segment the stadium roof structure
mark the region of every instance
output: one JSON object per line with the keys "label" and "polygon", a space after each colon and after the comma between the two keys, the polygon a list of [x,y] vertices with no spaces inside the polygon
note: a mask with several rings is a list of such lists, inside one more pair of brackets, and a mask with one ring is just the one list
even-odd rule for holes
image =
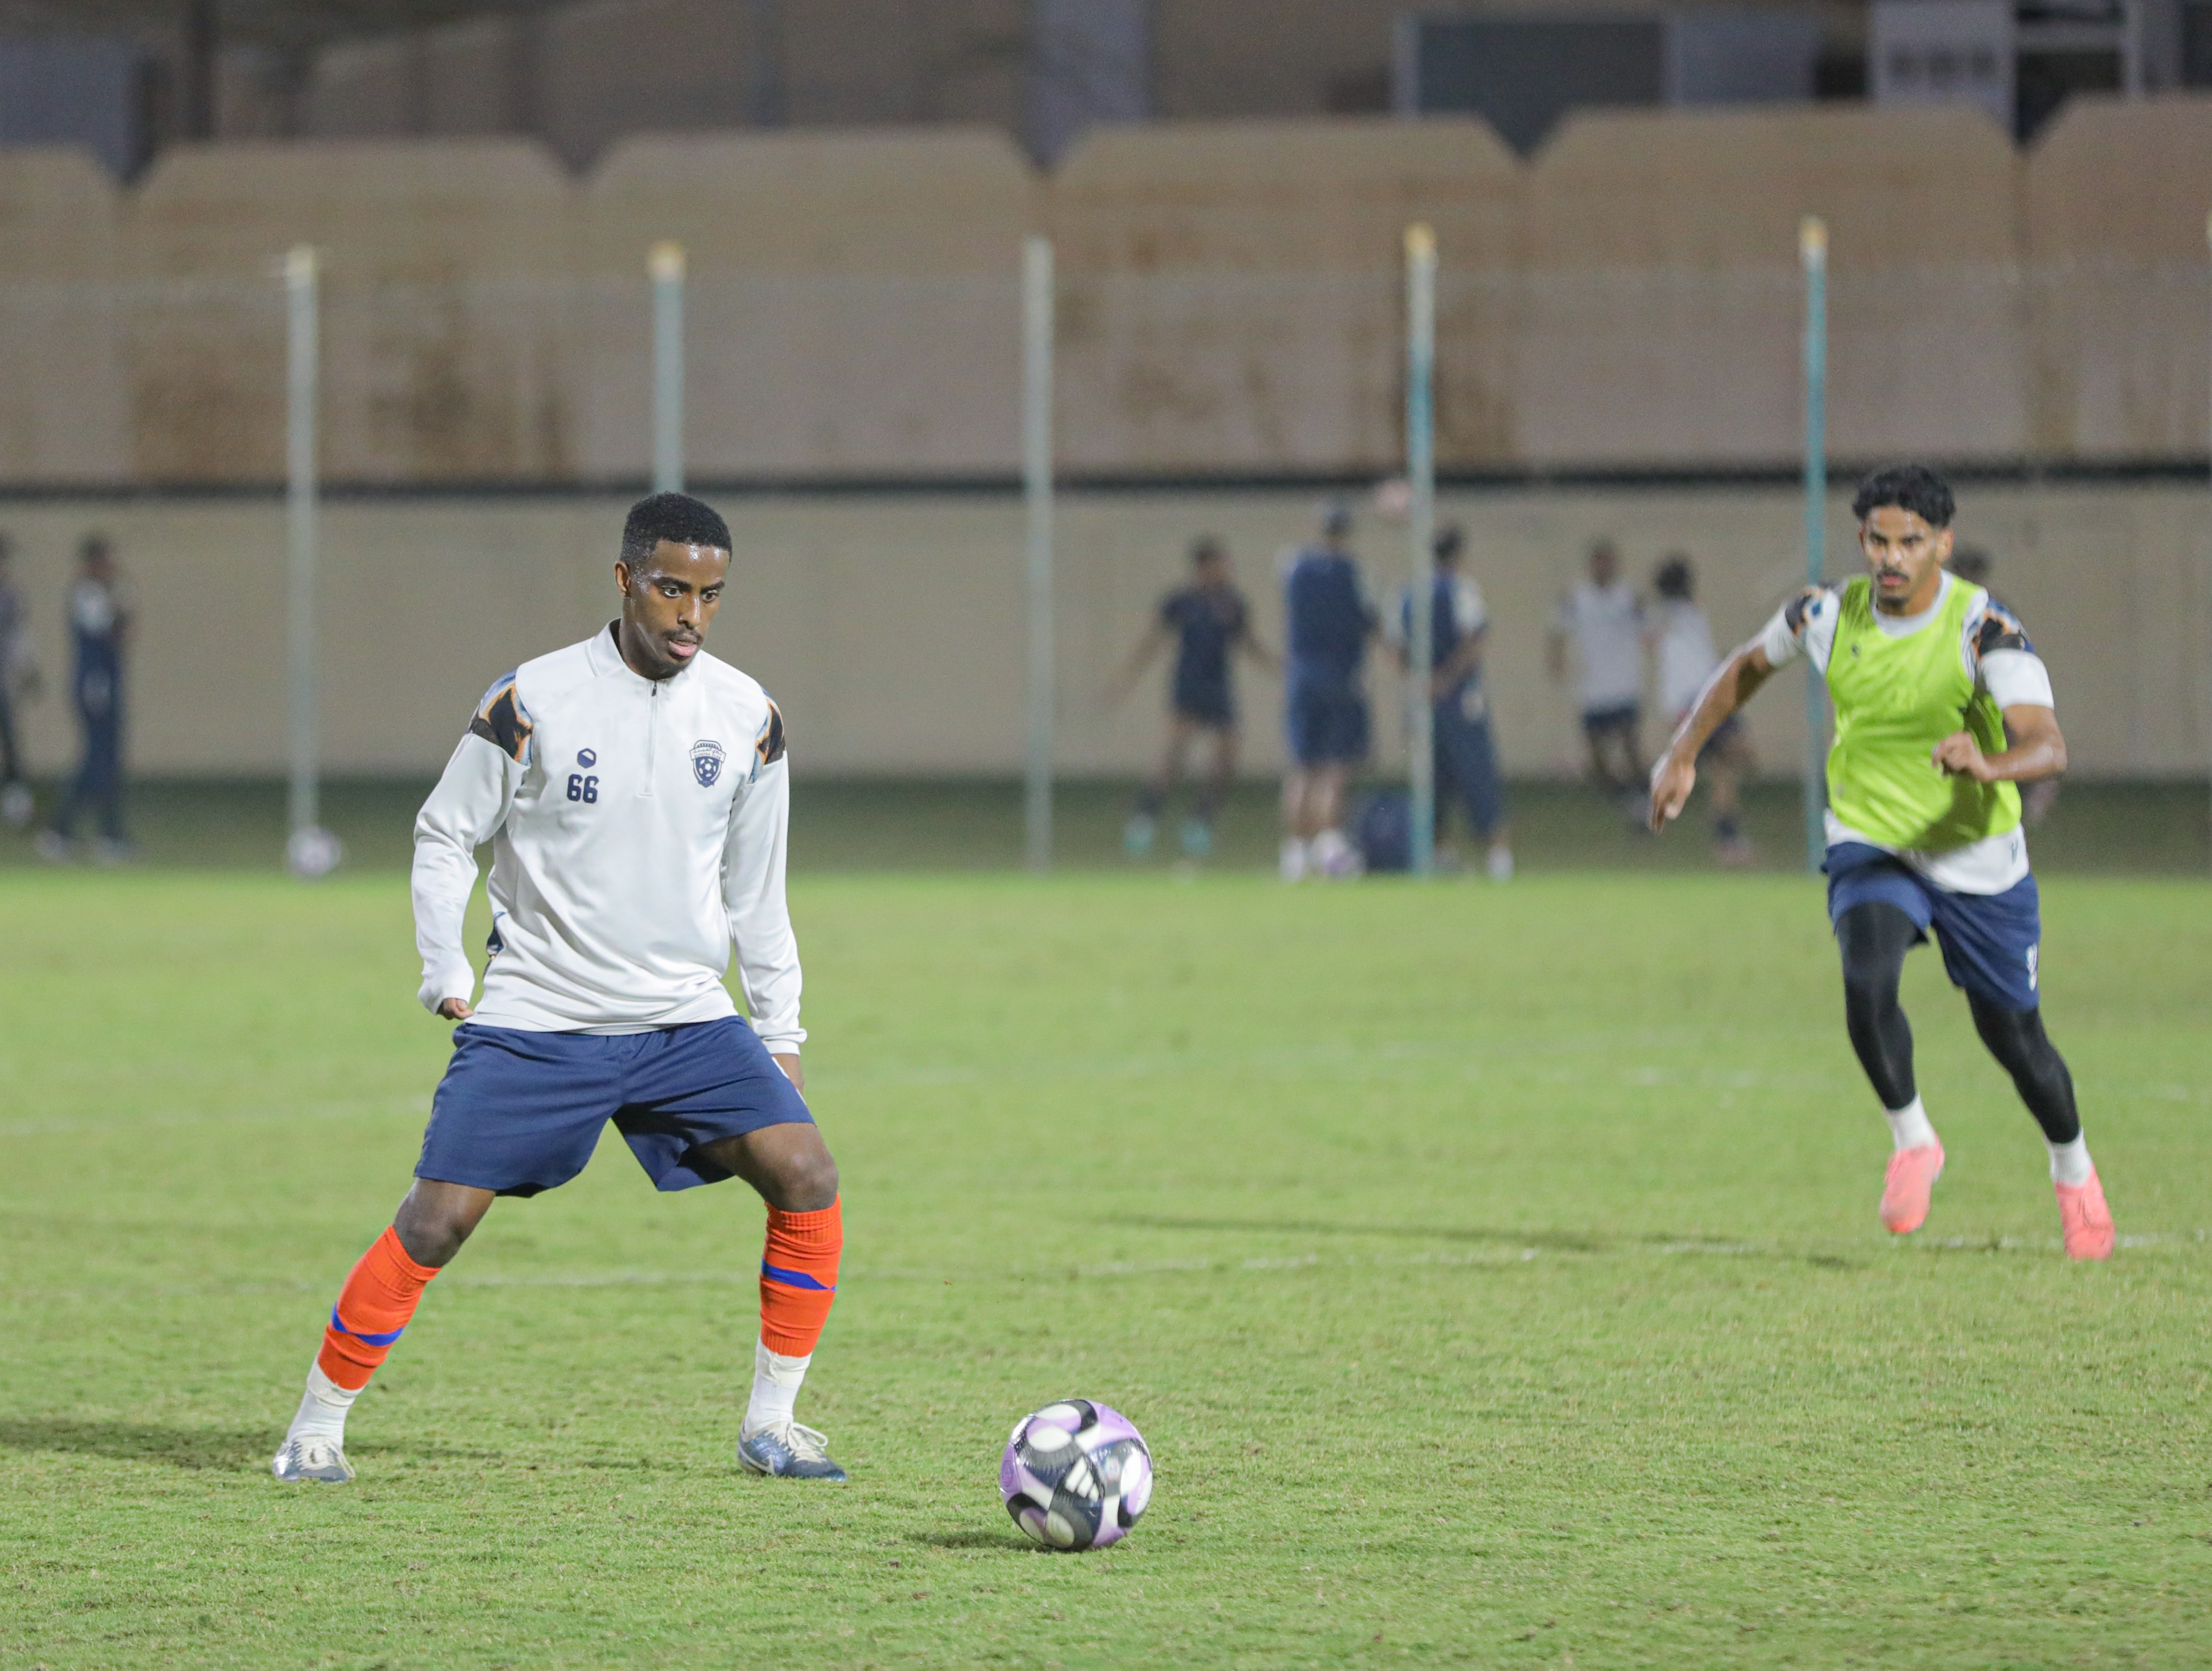
{"label": "stadium roof structure", "polygon": [[550,9],[550,0],[0,0],[0,36],[94,35],[132,39],[171,67],[176,83],[176,130],[185,137],[210,137],[214,130],[216,62],[222,50],[240,46],[261,49],[280,63],[292,64],[302,77],[315,52],[331,43],[487,15],[526,15]]}

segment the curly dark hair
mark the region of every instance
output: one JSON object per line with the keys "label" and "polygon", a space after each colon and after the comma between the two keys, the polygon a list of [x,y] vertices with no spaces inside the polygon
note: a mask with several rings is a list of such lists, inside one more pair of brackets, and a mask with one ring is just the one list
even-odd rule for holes
{"label": "curly dark hair", "polygon": [[712,547],[726,552],[732,550],[731,534],[723,517],[703,501],[682,493],[663,491],[637,501],[628,513],[623,529],[620,554],[622,560],[635,566],[651,556],[663,539],[679,544]]}
{"label": "curly dark hair", "polygon": [[1857,489],[1851,507],[1856,518],[1863,521],[1875,509],[1892,506],[1919,515],[1933,528],[1948,527],[1955,513],[1956,505],[1952,489],[1934,471],[1916,463],[1886,467],[1865,477]]}

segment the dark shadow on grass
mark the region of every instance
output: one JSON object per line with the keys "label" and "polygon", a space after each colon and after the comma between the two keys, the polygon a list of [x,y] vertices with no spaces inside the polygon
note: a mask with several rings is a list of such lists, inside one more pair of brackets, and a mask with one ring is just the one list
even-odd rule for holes
{"label": "dark shadow on grass", "polygon": [[1115,1225],[1180,1230],[1352,1236],[1502,1243],[1574,1251],[1600,1251],[1614,1241],[1627,1240],[1667,1243],[1686,1239],[1668,1236],[1613,1238],[1581,1232],[1551,1230],[1507,1230],[1480,1228],[1389,1225],[1294,1219],[1239,1219],[1127,1214],[1112,1216],[1100,1222]]}
{"label": "dark shadow on grass", "polygon": [[945,1549],[991,1549],[1004,1553],[1039,1553],[1036,1546],[1011,1530],[970,1529],[956,1531],[915,1533],[908,1534],[910,1542]]}
{"label": "dark shadow on grass", "polygon": [[[156,1463],[191,1470],[265,1469],[283,1436],[278,1427],[229,1428],[126,1423],[46,1416],[0,1418],[0,1449],[23,1452],[52,1452]],[[348,1447],[356,1456],[377,1455],[439,1460],[493,1459],[495,1453],[458,1450],[432,1444],[374,1443]]]}
{"label": "dark shadow on grass", "polygon": [[181,1468],[228,1470],[266,1463],[282,1434],[270,1429],[172,1426],[53,1417],[0,1418],[0,1449],[27,1452],[57,1452],[161,1463]]}
{"label": "dark shadow on grass", "polygon": [[[1702,1249],[1739,1249],[1739,1240],[1723,1236],[1660,1231],[1617,1234],[1583,1231],[1351,1224],[1306,1219],[1244,1219],[1123,1214],[1100,1220],[1112,1225],[1173,1230],[1382,1237],[1542,1249],[1546,1250],[1597,1254],[1619,1247],[1653,1247],[1692,1251]],[[1762,1251],[1761,1256],[1829,1268],[1857,1268],[1853,1261],[1829,1253],[1795,1253],[1778,1248]]]}

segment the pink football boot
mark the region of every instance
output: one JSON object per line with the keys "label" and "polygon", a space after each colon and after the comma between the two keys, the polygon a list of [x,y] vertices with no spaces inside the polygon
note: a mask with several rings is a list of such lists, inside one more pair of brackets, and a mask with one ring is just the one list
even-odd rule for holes
{"label": "pink football boot", "polygon": [[2115,1247],[2115,1229],[2100,1182],[2093,1166],[2088,1180],[2077,1187],[2060,1183],[2054,1186],[2060,1211],[2065,1251],[2075,1261],[2103,1261],[2110,1258]]}
{"label": "pink football boot", "polygon": [[1893,1151],[1887,1164],[1881,1206],[1881,1219],[1891,1231],[1899,1236],[1912,1233],[1923,1225],[1929,1213],[1932,1188],[1942,1171],[1945,1158],[1940,1141]]}

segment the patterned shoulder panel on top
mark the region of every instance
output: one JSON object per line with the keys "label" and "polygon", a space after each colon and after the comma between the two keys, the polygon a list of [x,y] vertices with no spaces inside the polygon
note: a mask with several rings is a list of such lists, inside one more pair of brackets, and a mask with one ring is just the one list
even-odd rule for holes
{"label": "patterned shoulder panel on top", "polygon": [[2034,647],[2018,617],[2008,607],[1991,596],[1986,599],[1984,615],[1974,630],[1973,643],[1977,657],[2002,650],[2021,651],[2034,653]]}
{"label": "patterned shoulder panel on top", "polygon": [[756,739],[755,750],[762,766],[771,765],[784,758],[786,754],[786,738],[784,723],[780,709],[771,698],[765,698],[769,710],[767,719]]}
{"label": "patterned shoulder panel on top", "polygon": [[516,673],[510,671],[494,683],[481,702],[468,727],[470,733],[494,744],[519,764],[527,764],[533,724],[521,702],[516,688]]}
{"label": "patterned shoulder panel on top", "polygon": [[1808,616],[1820,601],[1838,595],[1833,588],[1808,586],[1786,605],[1784,613],[1784,623],[1791,635],[1802,640],[1804,634]]}

